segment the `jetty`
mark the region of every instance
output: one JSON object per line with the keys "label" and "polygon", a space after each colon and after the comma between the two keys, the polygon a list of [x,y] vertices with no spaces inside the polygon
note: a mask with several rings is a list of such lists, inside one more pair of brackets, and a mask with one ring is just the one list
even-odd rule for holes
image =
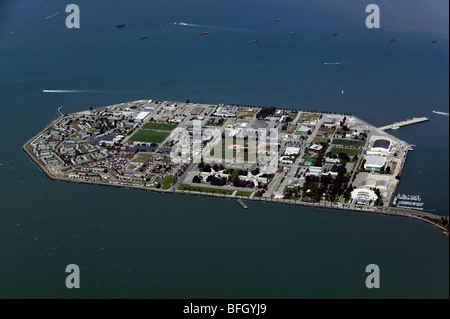
{"label": "jetty", "polygon": [[239,199],[237,200],[238,204],[239,204],[243,207],[241,208],[247,209],[248,207],[244,204],[246,203],[243,203],[241,199]]}
{"label": "jetty", "polygon": [[427,121],[430,120],[426,117],[419,117],[417,118],[409,119],[381,127],[379,127],[379,129],[384,131],[398,128],[404,126],[410,125]]}

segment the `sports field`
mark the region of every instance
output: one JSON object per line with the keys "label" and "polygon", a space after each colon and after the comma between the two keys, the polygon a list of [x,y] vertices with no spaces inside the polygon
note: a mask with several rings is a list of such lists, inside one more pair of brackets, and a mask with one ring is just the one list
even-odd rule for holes
{"label": "sports field", "polygon": [[139,130],[132,135],[129,140],[131,141],[142,142],[153,143],[157,143],[159,144],[163,142],[170,134],[169,132],[161,132],[153,131]]}

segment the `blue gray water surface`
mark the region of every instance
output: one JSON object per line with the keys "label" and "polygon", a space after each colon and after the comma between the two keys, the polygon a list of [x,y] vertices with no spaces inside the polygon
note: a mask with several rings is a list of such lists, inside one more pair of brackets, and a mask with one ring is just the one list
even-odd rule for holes
{"label": "blue gray water surface", "polygon": [[[165,100],[229,103],[349,112],[378,126],[417,116],[429,116],[430,122],[403,128],[391,133],[417,146],[409,156],[399,189],[400,193],[421,194],[427,209],[435,209],[437,214],[448,215],[449,167],[448,117],[433,114],[432,110],[448,112],[449,98],[448,1],[379,1],[381,12],[381,29],[371,31],[364,26],[366,1],[285,1],[264,0],[240,1],[173,0],[165,1],[77,1],[81,10],[81,29],[71,31],[64,26],[66,1],[0,1],[0,126],[2,130],[0,151],[0,298],[74,297],[111,298],[413,298],[429,297],[448,298],[449,286],[448,238],[431,225],[409,219],[249,202],[249,210],[243,210],[234,201],[49,181],[20,149],[21,145],[57,116],[56,107],[64,105],[64,112],[73,112],[93,107],[146,98]],[[365,287],[365,266],[373,262],[381,267],[381,289],[371,291]],[[65,286],[65,267],[73,262],[81,268],[81,289],[69,291]],[[71,94],[42,93],[44,89],[86,90]],[[200,26],[169,26],[174,20]],[[322,62],[341,62],[340,67],[325,67]],[[62,14],[48,20],[44,18],[57,12]],[[207,36],[197,36],[202,31],[210,32]],[[127,25],[122,30],[115,27],[122,23]]]}

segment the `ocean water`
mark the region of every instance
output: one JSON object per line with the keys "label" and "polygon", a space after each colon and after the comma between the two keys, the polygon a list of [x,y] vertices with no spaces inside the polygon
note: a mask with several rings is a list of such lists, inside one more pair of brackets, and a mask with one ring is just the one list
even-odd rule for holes
{"label": "ocean water", "polygon": [[[400,193],[421,194],[427,208],[448,216],[449,166],[448,117],[433,114],[432,110],[449,112],[448,1],[380,1],[381,29],[370,30],[365,27],[365,1],[316,1],[312,4],[300,4],[296,1],[174,1],[77,1],[81,11],[81,29],[71,31],[65,27],[65,1],[0,1],[0,126],[3,132],[0,148],[0,298],[52,298],[56,297],[129,298],[448,298],[449,282],[448,239],[437,229],[425,223],[398,217],[379,216],[250,202],[248,210],[242,210],[234,201],[49,181],[20,149],[21,145],[57,116],[56,108],[63,105],[65,113],[142,98],[216,103],[230,103],[349,112],[378,126],[417,116],[427,116],[431,121],[393,131],[394,135],[416,145],[409,156],[399,188]],[[371,291],[365,287],[365,266],[371,263],[379,264],[381,271],[381,289]],[[65,265],[77,263],[81,270],[81,290],[68,290],[65,286]],[[70,94],[42,93],[44,89],[81,90]],[[324,67],[322,62],[342,62],[340,67]],[[198,26],[169,26],[175,20]],[[44,18],[56,12],[62,13],[48,21]],[[202,31],[210,32],[207,36],[197,36]],[[122,23],[127,25],[122,30],[115,27]]]}

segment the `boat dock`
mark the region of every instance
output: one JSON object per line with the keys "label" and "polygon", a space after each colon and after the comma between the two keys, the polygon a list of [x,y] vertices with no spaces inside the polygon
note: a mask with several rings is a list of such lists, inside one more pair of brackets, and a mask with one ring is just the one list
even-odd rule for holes
{"label": "boat dock", "polygon": [[430,120],[426,117],[421,117],[417,118],[409,119],[407,120],[398,122],[388,125],[381,127],[379,127],[379,129],[384,131],[393,129],[398,128],[404,126],[410,125],[427,121]]}
{"label": "boat dock", "polygon": [[241,199],[238,199],[237,202],[243,207],[241,208],[247,209],[248,207],[243,203]]}

